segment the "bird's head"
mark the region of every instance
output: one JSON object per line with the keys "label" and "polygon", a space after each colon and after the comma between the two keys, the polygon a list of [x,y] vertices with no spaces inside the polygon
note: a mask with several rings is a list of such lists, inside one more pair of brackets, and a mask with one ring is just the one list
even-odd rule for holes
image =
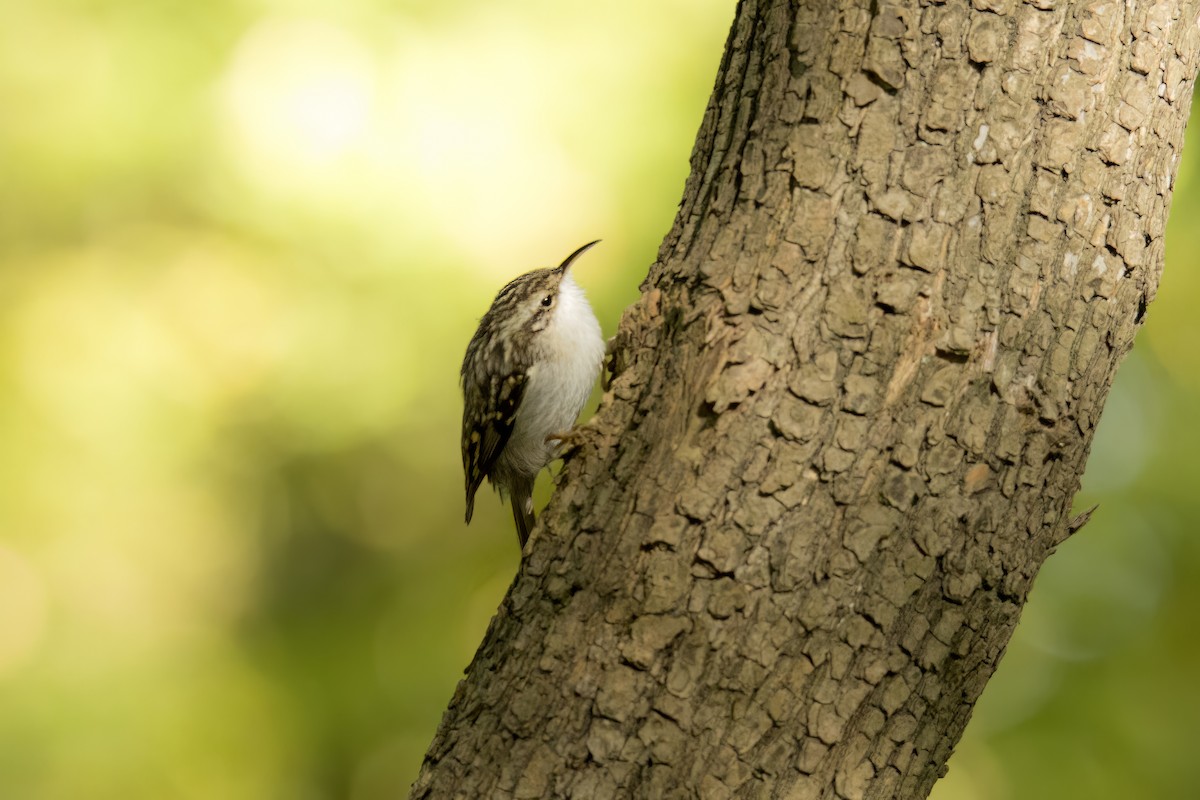
{"label": "bird's head", "polygon": [[580,255],[596,244],[597,240],[582,246],[573,252],[558,267],[534,270],[513,280],[501,290],[493,304],[493,309],[500,307],[510,310],[504,316],[514,328],[533,334],[546,330],[561,311],[569,313],[569,309],[576,300],[582,300],[582,292],[570,272],[571,265]]}

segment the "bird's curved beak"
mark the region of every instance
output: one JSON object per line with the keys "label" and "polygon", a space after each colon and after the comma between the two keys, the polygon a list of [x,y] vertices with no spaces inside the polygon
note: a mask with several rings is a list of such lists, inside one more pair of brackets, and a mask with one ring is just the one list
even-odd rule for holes
{"label": "bird's curved beak", "polygon": [[578,248],[565,259],[554,271],[565,274],[573,262],[582,254],[602,240],[595,240]]}

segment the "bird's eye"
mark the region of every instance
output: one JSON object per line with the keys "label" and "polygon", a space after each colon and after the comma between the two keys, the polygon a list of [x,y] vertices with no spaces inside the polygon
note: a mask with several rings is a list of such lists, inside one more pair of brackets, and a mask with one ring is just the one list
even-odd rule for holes
{"label": "bird's eye", "polygon": [[541,301],[541,307],[548,307],[552,305],[554,297],[553,295],[546,295]]}

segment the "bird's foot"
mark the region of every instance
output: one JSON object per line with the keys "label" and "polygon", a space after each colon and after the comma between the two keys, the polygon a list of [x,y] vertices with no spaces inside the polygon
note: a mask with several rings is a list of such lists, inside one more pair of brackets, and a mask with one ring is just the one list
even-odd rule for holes
{"label": "bird's foot", "polygon": [[562,458],[582,448],[590,437],[591,431],[584,426],[578,426],[567,431],[551,433],[545,437],[545,443],[556,447],[556,457]]}

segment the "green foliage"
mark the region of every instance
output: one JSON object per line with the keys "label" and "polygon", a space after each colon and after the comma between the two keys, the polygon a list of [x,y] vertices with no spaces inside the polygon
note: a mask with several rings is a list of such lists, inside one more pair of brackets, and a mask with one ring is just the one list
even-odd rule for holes
{"label": "green foliage", "polygon": [[[413,776],[446,702],[516,569],[518,556],[508,513],[486,490],[471,528],[463,526],[456,369],[476,320],[500,285],[517,272],[552,263],[591,237],[605,240],[577,271],[610,334],[671,221],[733,7],[729,1],[606,4],[232,0],[205,3],[63,0],[5,4],[0,32],[0,203],[0,608],[0,796],[33,800],[88,798],[394,798]],[[1186,793],[1200,695],[1191,679],[1200,556],[1188,522],[1197,514],[1194,405],[1200,385],[1194,316],[1197,194],[1195,166],[1183,165],[1163,294],[1109,404],[1082,504],[1103,501],[1095,520],[1047,566],[1020,631],[939,798],[1176,796]]]}

